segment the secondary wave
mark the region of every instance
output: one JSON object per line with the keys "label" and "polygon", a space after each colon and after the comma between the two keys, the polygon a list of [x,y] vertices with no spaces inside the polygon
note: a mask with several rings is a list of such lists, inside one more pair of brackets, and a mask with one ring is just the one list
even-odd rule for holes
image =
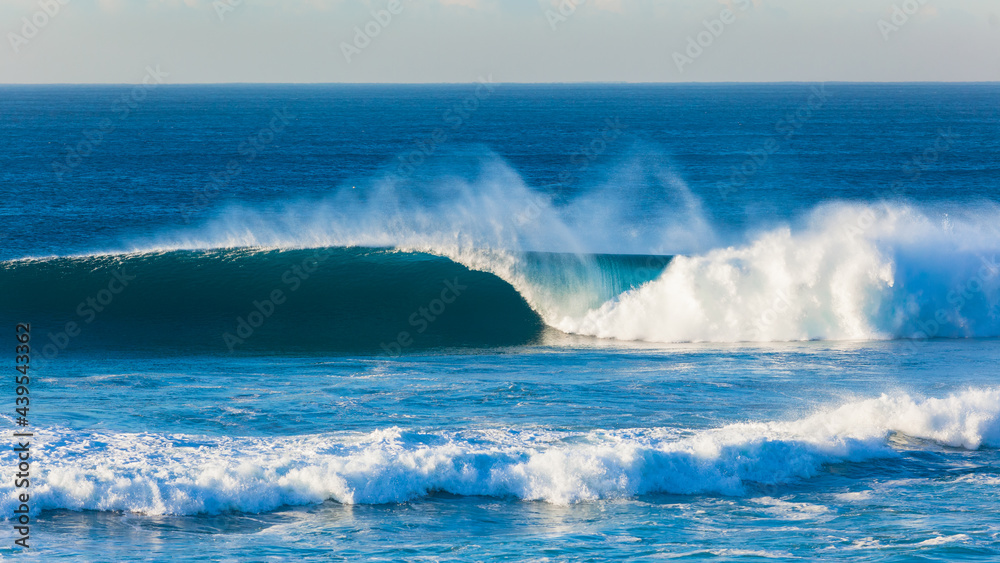
{"label": "secondary wave", "polygon": [[[32,486],[33,509],[127,511],[148,514],[191,514],[233,511],[257,513],[288,505],[309,505],[329,500],[354,504],[404,502],[437,492],[468,496],[492,496],[563,504],[654,493],[742,495],[754,486],[786,484],[821,475],[828,465],[902,456],[904,451],[949,447],[971,449],[1000,447],[1000,389],[970,389],[941,398],[918,398],[901,392],[846,403],[795,421],[741,423],[701,432],[664,428],[575,432],[525,428],[498,428],[424,434],[392,428],[365,434],[348,433],[282,438],[242,438],[84,432],[57,428],[36,430],[31,453],[45,472]],[[10,519],[16,506],[10,467],[0,469],[0,513]]]}

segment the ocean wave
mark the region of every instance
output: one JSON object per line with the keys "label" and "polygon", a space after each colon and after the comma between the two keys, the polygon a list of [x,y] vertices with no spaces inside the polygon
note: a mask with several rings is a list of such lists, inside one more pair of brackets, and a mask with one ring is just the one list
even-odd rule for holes
{"label": "ocean wave", "polygon": [[[144,244],[146,248],[382,246],[443,256],[472,270],[491,273],[511,285],[546,325],[568,333],[629,341],[666,342],[717,342],[1000,337],[1000,211],[994,203],[919,205],[899,201],[829,202],[792,222],[751,225],[742,234],[708,218],[701,201],[678,175],[657,163],[635,162],[607,182],[571,196],[555,198],[536,194],[506,163],[490,162],[475,180],[447,179],[420,185],[401,185],[389,178],[365,189],[342,190],[322,201],[289,203],[266,212],[255,208],[235,207],[196,229],[170,233]],[[605,278],[622,275],[618,263],[609,268],[592,259],[597,253],[675,257],[666,268],[652,268],[655,279],[644,280],[640,263],[631,284],[607,284]],[[542,275],[524,259],[528,251],[560,252],[578,257],[584,268],[571,267],[572,276]]]}
{"label": "ocean wave", "polygon": [[[274,289],[297,294],[268,323],[239,347],[369,350],[421,348],[427,346],[502,346],[536,341],[545,326],[567,333],[626,341],[667,342],[748,342],[1000,337],[1000,225],[995,208],[932,211],[891,203],[840,203],[823,206],[794,226],[780,226],[748,236],[748,242],[685,255],[526,251],[518,236],[481,234],[434,229],[429,216],[391,236],[388,224],[358,223],[371,235],[337,224],[340,215],[296,221],[297,210],[277,223],[284,227],[262,225],[263,219],[229,218],[205,229],[204,238],[181,238],[139,252],[80,257],[18,260],[0,263],[0,291],[24,297],[6,305],[14,316],[50,317],[54,321],[93,321],[99,308],[80,304],[103,291],[117,271],[136,278],[96,324],[133,340],[144,333],[152,343],[172,334],[181,345],[203,342],[219,347],[223,335],[272,309],[266,302]],[[473,288],[452,305],[437,298],[449,283]],[[162,329],[163,319],[189,327],[184,331]],[[93,344],[118,340],[104,332]],[[348,245],[386,243],[388,248]],[[423,313],[433,304],[438,313]]]}
{"label": "ocean wave", "polygon": [[[0,316],[31,320],[52,334],[40,351],[51,357],[72,344],[97,349],[110,346],[182,346],[187,349],[302,350],[399,353],[403,350],[437,346],[498,346],[527,343],[538,337],[544,325],[536,309],[509,282],[496,275],[431,253],[383,248],[326,247],[306,249],[254,249],[178,250],[19,260],[0,263],[0,293],[18,295],[18,299],[6,302]],[[548,290],[547,297],[582,312],[656,277],[669,261],[669,257],[530,253],[494,255],[493,264],[516,261],[517,274]],[[542,293],[526,293],[537,304]]]}
{"label": "ocean wave", "polygon": [[963,215],[929,214],[908,206],[889,204],[839,204],[822,207],[812,214],[801,228],[781,227],[759,234],[748,244],[717,249],[707,253],[676,258],[658,279],[621,295],[579,317],[563,317],[552,325],[566,332],[609,338],[658,342],[695,342],[918,339],[939,338],[994,337],[1000,335],[1000,228],[995,209]]}
{"label": "ocean wave", "polygon": [[[780,485],[820,475],[827,465],[900,455],[891,435],[902,434],[933,444],[959,448],[1000,447],[1000,388],[970,389],[941,398],[919,398],[900,392],[842,404],[797,420],[740,423],[703,431],[663,428],[574,432],[550,430],[535,427],[480,429],[429,433],[391,428],[365,433],[344,433],[278,438],[244,438],[88,432],[56,428],[37,430],[32,446],[33,464],[39,470],[32,485],[33,509],[96,510],[178,515],[234,511],[260,513],[288,505],[309,505],[331,500],[352,505],[407,502],[437,492],[468,496],[492,496],[562,504],[629,497],[653,493],[742,495],[753,485]],[[9,519],[17,505],[10,468],[0,469],[0,514]],[[928,447],[916,442],[906,447]]]}

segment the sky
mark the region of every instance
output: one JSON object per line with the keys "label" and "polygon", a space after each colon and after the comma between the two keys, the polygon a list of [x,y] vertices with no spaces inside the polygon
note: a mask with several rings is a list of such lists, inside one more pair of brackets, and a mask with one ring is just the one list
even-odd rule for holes
{"label": "sky", "polygon": [[152,74],[165,83],[466,83],[490,76],[494,82],[765,82],[792,81],[1000,81],[1000,0],[0,0],[0,83],[139,83]]}

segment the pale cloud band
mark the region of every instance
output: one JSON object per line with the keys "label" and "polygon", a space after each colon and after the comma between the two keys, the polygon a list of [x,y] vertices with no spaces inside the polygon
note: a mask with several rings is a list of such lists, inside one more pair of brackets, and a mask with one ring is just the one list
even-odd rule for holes
{"label": "pale cloud band", "polygon": [[501,82],[846,81],[994,81],[1000,79],[1000,4],[992,0],[843,0],[836,2],[789,0],[396,0],[405,6],[385,25],[378,18],[391,0],[5,0],[0,3],[0,31],[5,39],[0,54],[0,83],[133,82],[138,71],[153,63],[172,69],[172,82],[465,82],[490,72]]}

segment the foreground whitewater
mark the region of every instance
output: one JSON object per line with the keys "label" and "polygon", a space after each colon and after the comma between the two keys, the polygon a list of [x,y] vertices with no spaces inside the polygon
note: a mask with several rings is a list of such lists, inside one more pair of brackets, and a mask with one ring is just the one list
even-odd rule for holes
{"label": "foreground whitewater", "polygon": [[[400,166],[445,109],[467,94],[462,86],[162,86],[59,179],[49,172],[123,94],[121,87],[9,87],[0,96],[3,199],[11,217],[0,226],[0,329],[30,322],[30,500],[23,504],[15,488],[13,446],[0,456],[0,515],[10,527],[28,503],[33,561],[609,560],[956,561],[1000,558],[1000,263],[997,85],[686,85],[501,86],[420,165]],[[239,153],[241,143],[284,106],[292,120],[250,159]],[[11,390],[0,413],[9,432],[18,424]],[[23,557],[5,540],[0,559]]]}
{"label": "foreground whitewater", "polygon": [[[36,463],[46,467],[45,478],[35,488],[36,509],[123,511],[154,515],[189,515],[232,511],[258,513],[289,505],[315,504],[330,500],[354,505],[408,502],[432,493],[537,500],[560,504],[631,497],[655,493],[744,495],[747,487],[785,484],[817,475],[829,464],[899,457],[898,449],[918,450],[945,447],[972,449],[1000,447],[1000,389],[972,389],[940,398],[915,398],[901,392],[847,403],[798,420],[740,423],[703,431],[669,427],[568,432],[531,426],[424,433],[395,427],[368,433],[327,434],[260,439],[177,435],[83,432],[62,428],[35,430]],[[17,506],[12,475],[4,474],[2,514],[11,519]]]}

